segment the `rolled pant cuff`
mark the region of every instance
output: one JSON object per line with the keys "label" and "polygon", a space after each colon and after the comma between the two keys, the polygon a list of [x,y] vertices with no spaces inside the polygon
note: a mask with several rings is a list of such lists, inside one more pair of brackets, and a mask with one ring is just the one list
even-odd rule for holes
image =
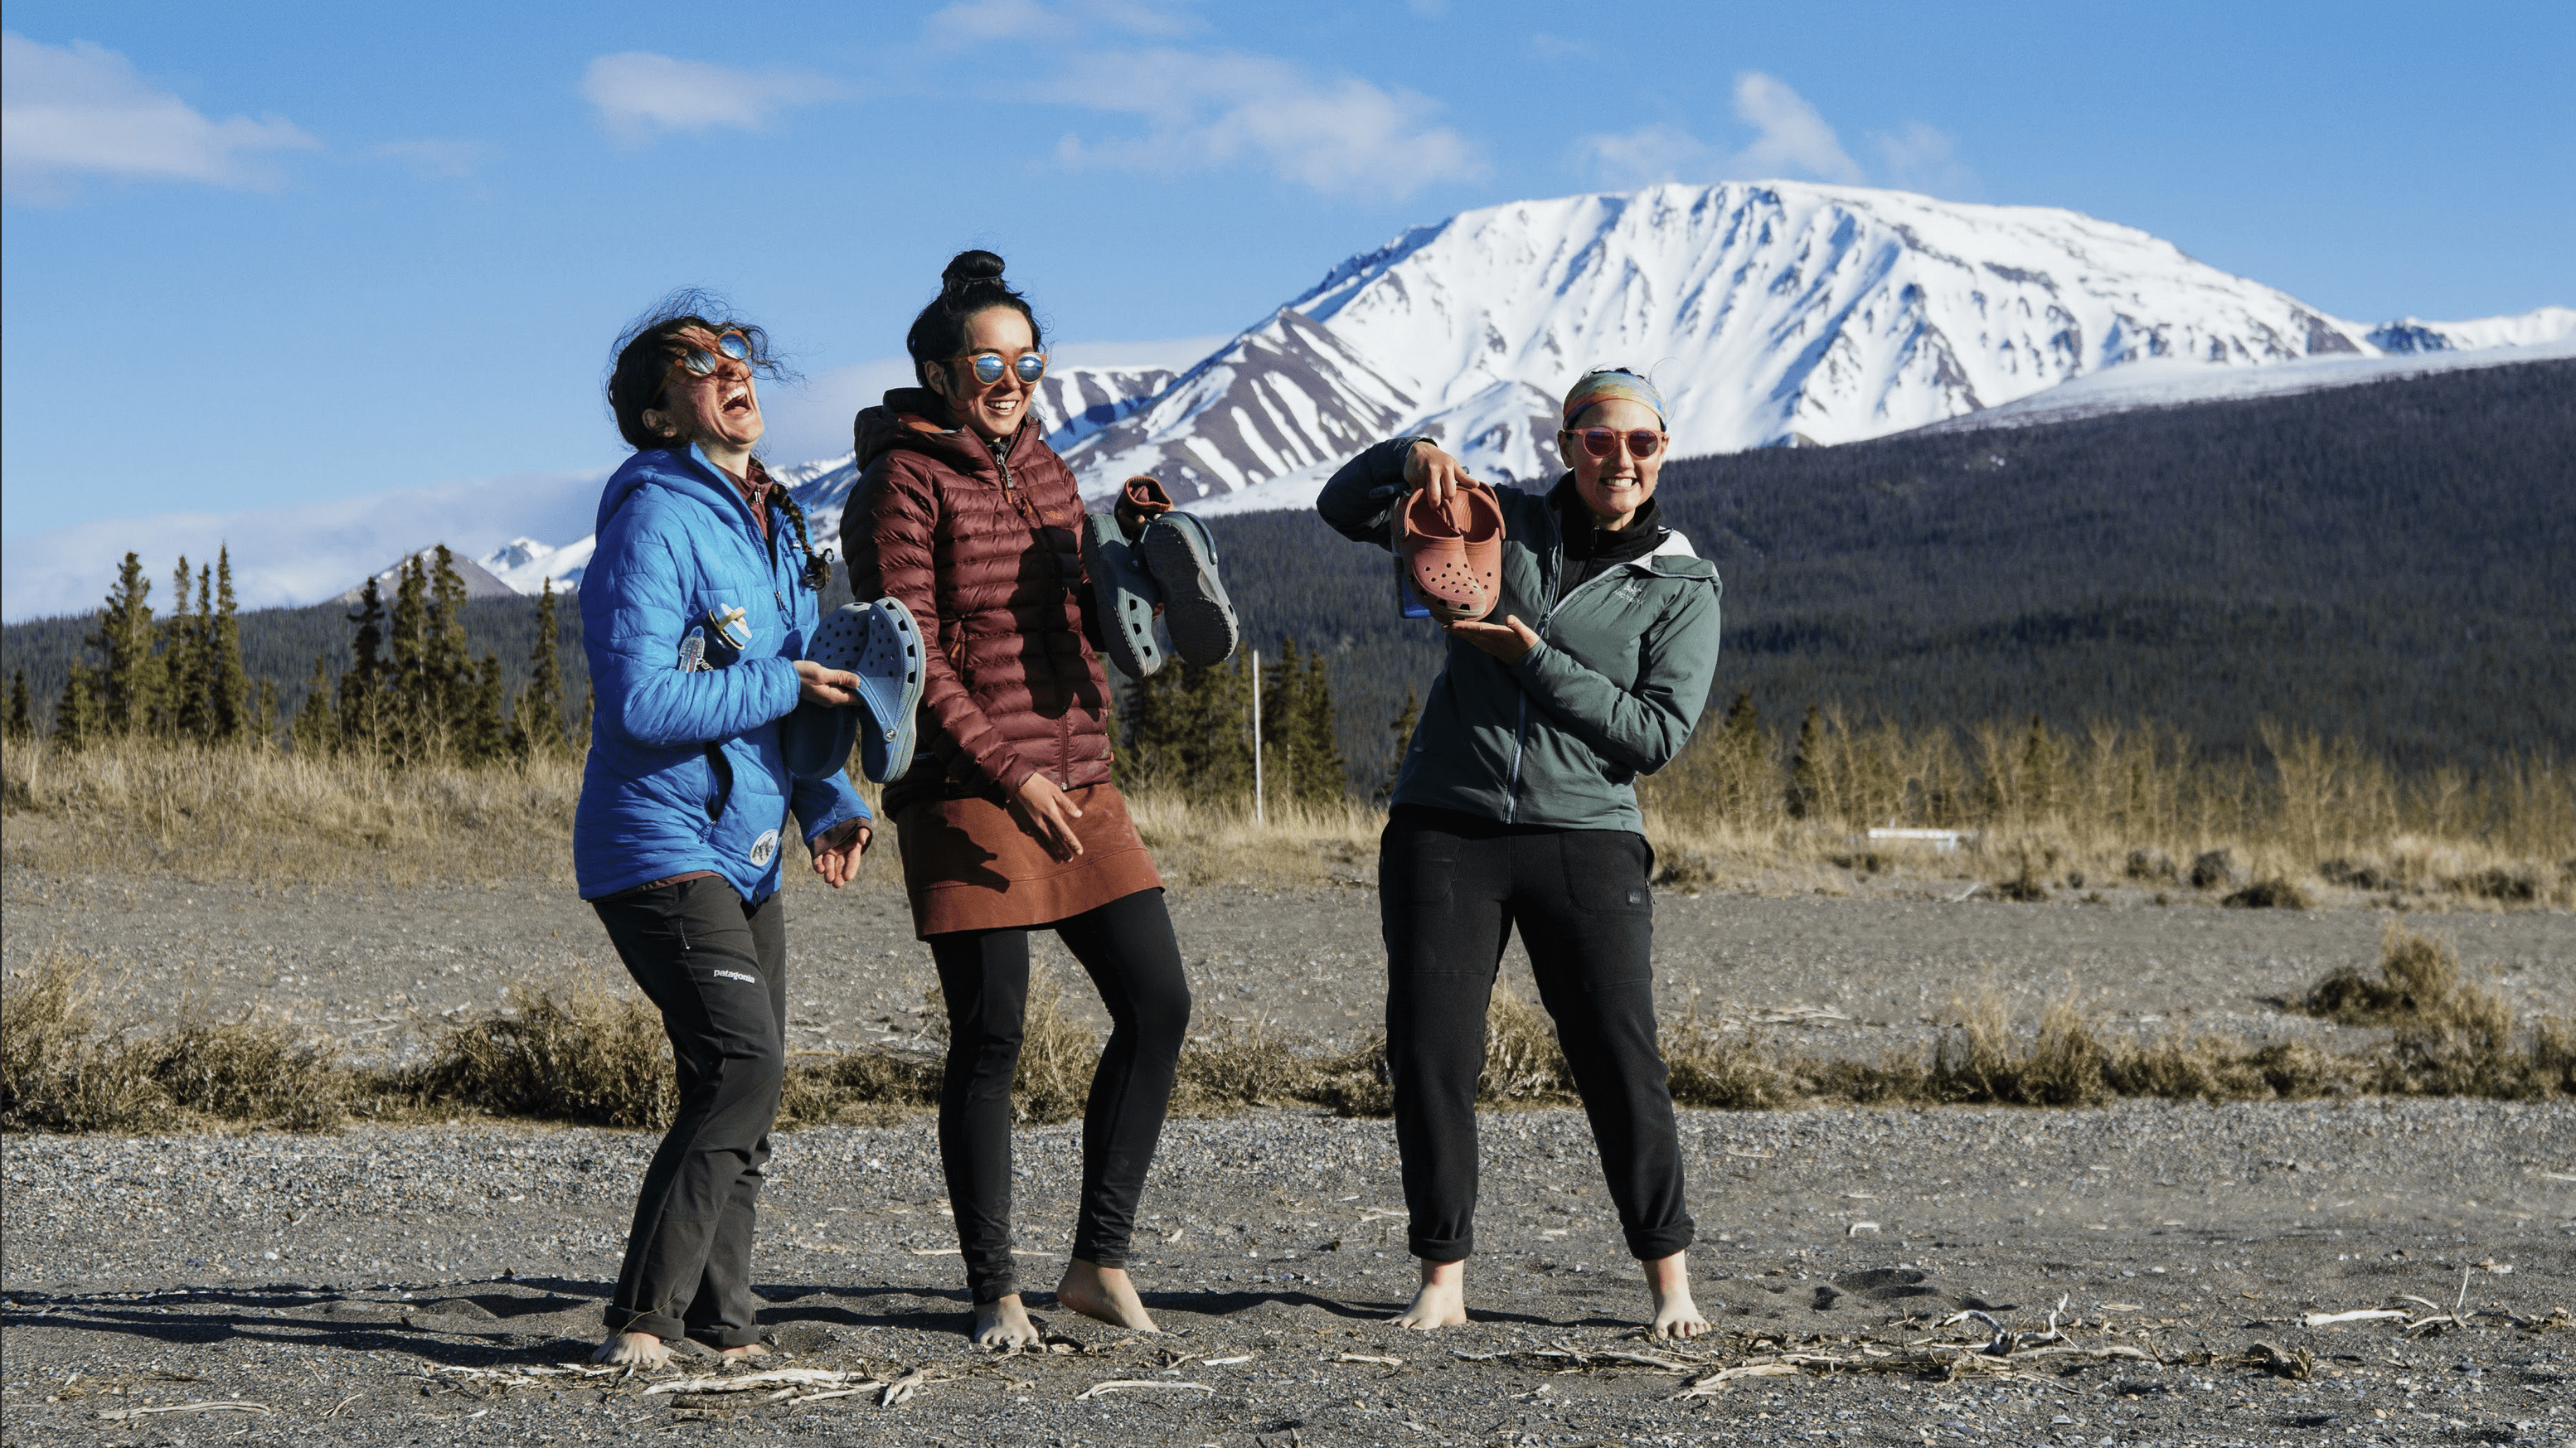
{"label": "rolled pant cuff", "polygon": [[1130,1266],[1131,1248],[1129,1244],[1112,1245],[1076,1242],[1069,1254],[1071,1258],[1081,1260],[1097,1268],[1122,1270]]}
{"label": "rolled pant cuff", "polygon": [[756,1327],[719,1330],[693,1331],[688,1334],[691,1340],[718,1350],[724,1350],[753,1345],[763,1340],[763,1330]]}
{"label": "rolled pant cuff", "polygon": [[644,1312],[612,1305],[603,1308],[603,1325],[613,1333],[644,1333],[669,1341],[678,1340],[686,1335],[685,1325],[677,1318],[664,1313]]}
{"label": "rolled pant cuff", "polygon": [[990,1305],[1019,1292],[1015,1278],[1005,1277],[994,1281],[970,1283],[971,1302],[978,1307]]}
{"label": "rolled pant cuff", "polygon": [[1641,1261],[1653,1261],[1687,1250],[1695,1241],[1695,1224],[1687,1220],[1677,1225],[1642,1231],[1629,1231],[1624,1234],[1632,1256]]}
{"label": "rolled pant cuff", "polygon": [[1416,1258],[1435,1263],[1462,1262],[1473,1254],[1472,1236],[1449,1239],[1410,1236],[1407,1250]]}

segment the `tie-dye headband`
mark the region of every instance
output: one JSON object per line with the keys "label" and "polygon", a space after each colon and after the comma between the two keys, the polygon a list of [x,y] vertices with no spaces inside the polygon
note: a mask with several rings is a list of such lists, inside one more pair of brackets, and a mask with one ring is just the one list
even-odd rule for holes
{"label": "tie-dye headband", "polygon": [[1623,369],[1606,369],[1588,373],[1579,379],[1564,397],[1562,417],[1567,426],[1587,407],[1603,400],[1620,399],[1634,401],[1650,408],[1661,422],[1667,417],[1664,401],[1657,389],[1643,377]]}

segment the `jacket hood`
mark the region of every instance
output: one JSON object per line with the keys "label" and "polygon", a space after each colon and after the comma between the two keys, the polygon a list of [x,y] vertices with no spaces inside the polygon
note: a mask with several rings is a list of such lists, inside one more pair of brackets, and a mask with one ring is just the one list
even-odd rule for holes
{"label": "jacket hood", "polygon": [[604,487],[593,530],[604,529],[617,511],[637,489],[650,484],[703,503],[723,518],[749,526],[753,521],[739,492],[724,478],[719,470],[693,445],[686,451],[655,449],[638,451],[615,471]]}

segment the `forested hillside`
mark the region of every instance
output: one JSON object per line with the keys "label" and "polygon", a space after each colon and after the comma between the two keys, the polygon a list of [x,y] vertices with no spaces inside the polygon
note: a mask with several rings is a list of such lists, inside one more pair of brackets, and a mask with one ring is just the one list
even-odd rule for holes
{"label": "forested hillside", "polygon": [[[2535,752],[2576,755],[2576,445],[2576,362],[2552,362],[2050,425],[1680,461],[1666,468],[1661,497],[1669,518],[1722,570],[1726,637],[1714,704],[1749,689],[1767,725],[1788,727],[1814,701],[1917,728],[2039,713],[2063,727],[2091,716],[2164,721],[2219,755],[2252,750],[2261,718],[2349,736],[2403,768],[2467,767]],[[1338,538],[1309,513],[1269,513],[1213,519],[1249,642],[1273,653],[1283,634],[1324,650],[1352,779],[1362,793],[1383,776],[1393,749],[1388,722],[1437,673],[1439,640],[1430,623],[1397,617],[1388,555]],[[336,673],[351,657],[346,607],[243,613],[238,624],[247,672],[276,682],[283,717],[295,713],[318,651]],[[0,638],[0,670],[24,670],[42,720],[91,618],[12,624]],[[535,600],[476,600],[461,607],[472,654],[498,653],[510,697],[525,683],[535,634]],[[561,609],[566,704],[585,696],[577,609]]]}

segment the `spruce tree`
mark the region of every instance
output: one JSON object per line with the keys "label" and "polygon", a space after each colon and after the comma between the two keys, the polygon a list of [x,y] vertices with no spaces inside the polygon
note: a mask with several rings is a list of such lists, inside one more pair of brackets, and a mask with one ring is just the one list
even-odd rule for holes
{"label": "spruce tree", "polygon": [[1758,714],[1748,689],[1740,692],[1727,712],[1718,740],[1720,808],[1729,819],[1746,819],[1753,813],[1758,782],[1766,771]]}
{"label": "spruce tree", "polygon": [[443,732],[457,733],[469,730],[482,682],[472,656],[462,618],[466,589],[449,547],[441,542],[432,549],[436,563],[428,570],[431,593],[425,643],[424,669],[435,701],[435,713]]}
{"label": "spruce tree", "polygon": [[66,751],[76,751],[95,741],[101,732],[99,705],[101,683],[85,661],[76,657],[70,663],[64,691],[54,713],[52,743]]}
{"label": "spruce tree", "polygon": [[24,742],[32,739],[36,732],[30,695],[24,669],[13,670],[9,694],[4,736],[11,742]]}
{"label": "spruce tree", "polygon": [[187,558],[181,557],[174,573],[172,613],[163,626],[167,710],[157,732],[202,743],[213,736],[208,626],[210,581],[202,569],[196,579],[197,607],[193,615],[189,608],[191,576]]}
{"label": "spruce tree", "polygon": [[1822,806],[1822,771],[1823,727],[1820,706],[1810,704],[1799,731],[1790,770],[1790,780],[1786,798],[1787,813],[1793,818],[1804,819]]}
{"label": "spruce tree", "polygon": [[524,757],[557,753],[566,743],[562,721],[563,706],[556,605],[549,578],[543,581],[537,607],[537,637],[531,653],[532,677],[514,706],[510,734],[513,751]]}
{"label": "spruce tree", "polygon": [[428,671],[429,639],[428,579],[420,556],[412,554],[401,562],[388,635],[389,655],[383,711],[388,747],[403,761],[418,759],[432,731],[435,702]]}
{"label": "spruce tree", "polygon": [[1420,706],[1417,691],[1409,686],[1405,703],[1389,727],[1396,740],[1395,754],[1385,776],[1374,792],[1375,800],[1382,802],[1390,801],[1399,781],[1406,756],[1419,722]]}
{"label": "spruce tree", "polygon": [[304,698],[295,716],[291,729],[295,752],[306,759],[318,759],[338,746],[341,740],[340,722],[333,706],[333,688],[324,654],[317,651]]}
{"label": "spruce tree", "polygon": [[[230,571],[228,545],[220,546],[215,575],[214,611],[207,619],[206,649],[213,737],[228,741],[240,739],[255,723],[244,712],[252,691],[242,656],[237,600]],[[275,692],[273,682],[262,680],[262,687],[267,690],[268,715],[265,727],[254,730],[266,739],[275,733]]]}
{"label": "spruce tree", "polygon": [[136,553],[126,553],[116,584],[106,599],[97,630],[84,641],[103,655],[106,663],[95,687],[98,708],[95,729],[81,731],[83,741],[95,733],[126,735],[149,729],[162,697],[163,662],[153,649],[156,635],[148,597],[151,586]]}
{"label": "spruce tree", "polygon": [[1338,799],[1347,794],[1347,766],[1338,745],[1338,720],[1322,652],[1308,652],[1295,696],[1295,712],[1291,736],[1292,766],[1298,800],[1317,803]]}
{"label": "spruce tree", "polygon": [[487,652],[477,672],[467,707],[457,725],[453,751],[461,763],[482,764],[499,759],[505,746],[505,729],[502,714],[503,695],[501,666],[496,653]]}
{"label": "spruce tree", "polygon": [[[362,585],[359,612],[344,616],[357,627],[353,643],[354,665],[338,679],[336,743],[343,748],[379,751],[387,747],[385,709],[387,663],[382,653],[386,632],[387,614],[377,581],[372,576]],[[321,669],[321,658],[317,655],[317,679]]]}
{"label": "spruce tree", "polygon": [[1295,799],[1303,796],[1296,737],[1298,725],[1301,682],[1300,653],[1295,638],[1282,635],[1277,658],[1264,668],[1261,681],[1261,710],[1263,726],[1263,765],[1266,790],[1272,799]]}

